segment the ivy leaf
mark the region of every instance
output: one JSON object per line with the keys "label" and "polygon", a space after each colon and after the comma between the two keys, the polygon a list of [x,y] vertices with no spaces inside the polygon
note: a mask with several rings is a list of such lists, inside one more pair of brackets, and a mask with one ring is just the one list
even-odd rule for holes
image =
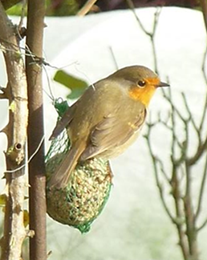
{"label": "ivy leaf", "polygon": [[69,74],[62,70],[58,70],[55,75],[54,78],[55,81],[63,85],[69,89],[70,89],[71,93],[68,95],[67,96],[68,99],[76,99],[82,95],[85,90],[88,86],[87,82],[79,78]]}

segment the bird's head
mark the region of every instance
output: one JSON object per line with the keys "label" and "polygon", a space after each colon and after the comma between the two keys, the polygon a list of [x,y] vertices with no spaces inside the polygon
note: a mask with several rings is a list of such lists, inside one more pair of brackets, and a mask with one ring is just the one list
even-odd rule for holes
{"label": "bird's head", "polygon": [[129,97],[133,99],[142,102],[147,107],[156,89],[160,87],[166,87],[170,85],[168,84],[160,81],[159,76],[149,69],[143,66],[130,66],[119,70],[113,74],[112,75],[114,78],[119,79],[122,83],[123,86],[127,86]]}

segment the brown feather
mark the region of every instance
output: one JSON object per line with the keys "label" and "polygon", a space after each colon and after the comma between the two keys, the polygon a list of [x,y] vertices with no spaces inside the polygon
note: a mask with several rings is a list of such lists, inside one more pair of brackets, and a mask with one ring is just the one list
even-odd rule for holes
{"label": "brown feather", "polygon": [[76,142],[68,152],[61,163],[52,176],[48,183],[48,187],[51,188],[55,187],[59,189],[62,188],[64,188],[68,183],[72,172],[76,166],[77,164],[78,159],[81,153],[83,152],[84,148],[84,142],[80,140],[80,142]]}
{"label": "brown feather", "polygon": [[127,121],[117,120],[116,115],[112,116],[106,117],[98,124],[94,128],[91,133],[89,143],[84,151],[81,155],[80,160],[83,161],[92,158],[96,156],[108,157],[108,158],[116,156],[127,148],[131,143],[131,138],[137,133],[139,133],[144,122],[146,117],[146,110],[140,105],[140,111],[138,111],[137,115],[133,123]]}
{"label": "brown feather", "polygon": [[51,140],[57,137],[64,129],[65,128],[69,125],[73,118],[77,105],[77,104],[76,102],[73,106],[69,107],[65,113],[64,114],[62,118],[58,121],[57,122],[57,123],[49,139],[50,140]]}

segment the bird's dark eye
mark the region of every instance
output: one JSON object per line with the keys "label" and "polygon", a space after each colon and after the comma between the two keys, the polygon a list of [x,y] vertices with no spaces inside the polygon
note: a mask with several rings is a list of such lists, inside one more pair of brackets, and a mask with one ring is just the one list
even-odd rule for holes
{"label": "bird's dark eye", "polygon": [[138,83],[138,87],[142,88],[146,85],[146,81],[142,80],[138,81],[137,85]]}

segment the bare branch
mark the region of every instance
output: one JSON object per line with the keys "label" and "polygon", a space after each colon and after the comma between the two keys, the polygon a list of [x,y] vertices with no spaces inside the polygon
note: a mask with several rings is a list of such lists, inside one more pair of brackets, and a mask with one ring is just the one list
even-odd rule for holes
{"label": "bare branch", "polygon": [[98,0],[88,0],[84,5],[78,12],[77,15],[80,16],[84,16],[90,11],[92,7],[97,1]]}
{"label": "bare branch", "polygon": [[127,3],[129,7],[132,11],[135,17],[135,18],[137,21],[140,27],[144,33],[150,37],[152,37],[152,34],[145,29],[142,23],[136,13],[134,4],[132,0],[126,0]]}
{"label": "bare branch", "polygon": [[[207,108],[207,90],[206,92],[205,99],[203,109],[200,111],[203,111],[200,123],[199,128],[200,133],[202,133],[203,129],[206,116]],[[207,45],[206,47],[203,58],[202,64],[202,68],[203,76],[207,87],[207,78],[205,66],[207,54]]]}
{"label": "bare branch", "polygon": [[157,162],[158,164],[159,162],[161,172],[163,175],[168,184],[170,184],[170,180],[168,176],[167,175],[166,171],[164,170],[164,166],[162,161],[157,157],[155,157],[155,158]]}
{"label": "bare branch", "polygon": [[206,0],[200,0],[200,4],[202,9],[203,16],[206,29],[207,32],[207,4]]}
{"label": "bare branch", "polygon": [[168,90],[169,95],[165,94],[168,92],[164,91],[161,93],[163,93],[163,97],[168,101],[171,106],[173,112],[176,112],[177,116],[184,122],[189,120],[190,119],[185,119],[182,115],[178,109],[174,104],[172,100],[171,89]]}
{"label": "bare branch", "polygon": [[192,255],[197,258],[198,254],[197,243],[197,231],[194,224],[195,224],[194,217],[194,211],[192,201],[192,190],[191,169],[187,163],[185,163],[186,175],[186,191],[184,199],[185,218],[186,220],[186,232],[188,240],[189,248],[190,255]]}
{"label": "bare branch", "polygon": [[27,1],[25,0],[23,0],[22,6],[22,10],[20,20],[18,26],[18,31],[20,38],[21,40],[22,38],[22,37],[20,33],[19,32],[20,32],[22,28],[23,22],[25,15],[26,11]]}
{"label": "bare branch", "polygon": [[[26,69],[28,88],[29,110],[28,140],[28,154],[29,158],[34,154],[36,149],[39,145],[44,135],[43,112],[43,102],[42,79],[42,67],[40,62],[40,64],[36,62],[36,58],[39,57],[38,61],[42,62],[42,48],[43,40],[44,18],[45,12],[44,1],[40,0],[30,0],[28,3],[27,35],[26,42],[27,46]],[[35,231],[34,237],[30,238],[30,259],[38,259],[45,260],[47,256],[46,247],[46,210],[45,187],[46,178],[45,178],[44,155],[44,144],[42,144],[32,160],[29,162],[29,184],[30,182],[29,196],[30,229]]]}
{"label": "bare branch", "polygon": [[112,58],[114,64],[116,69],[118,70],[119,68],[116,57],[115,56],[112,46],[109,46],[109,48]]}
{"label": "bare branch", "polygon": [[207,136],[206,138],[201,144],[198,148],[195,154],[195,155],[190,158],[188,158],[187,162],[189,166],[191,166],[197,162],[201,157],[204,152],[206,151],[207,147]]}
{"label": "bare branch", "polygon": [[150,134],[151,128],[152,127],[148,126],[148,132],[146,136],[145,137],[147,141],[148,147],[152,160],[155,176],[156,184],[159,190],[159,194],[161,199],[161,201],[166,212],[169,217],[174,224],[176,221],[176,220],[173,216],[168,207],[164,197],[163,188],[159,179],[158,172],[157,163],[161,164],[161,166],[162,172],[164,176],[168,183],[169,183],[169,177],[168,179],[167,175],[164,170],[163,163],[162,165],[161,160],[156,157],[153,152],[152,149],[150,141]]}
{"label": "bare branch", "polygon": [[[185,116],[173,101],[170,88],[168,92],[162,91],[164,97],[171,106],[170,123],[161,119],[159,113],[157,121],[148,123],[148,132],[146,138],[148,146],[153,163],[154,172],[162,204],[171,220],[176,226],[179,238],[179,243],[184,259],[187,260],[191,259],[198,260],[199,256],[197,243],[197,235],[200,229],[207,225],[207,219],[203,221],[200,227],[196,228],[196,222],[201,212],[207,176],[207,154],[204,166],[203,173],[201,177],[201,182],[196,212],[193,205],[192,182],[191,176],[192,166],[203,156],[207,149],[207,135],[203,138],[202,132],[206,126],[207,100],[207,91],[205,97],[202,111],[201,119],[199,123],[195,120],[193,116],[185,95],[181,92],[186,114]],[[157,156],[155,156],[152,150],[150,136],[152,129],[157,125],[161,125],[171,132],[171,139],[170,150],[171,154],[170,158],[171,162],[171,180],[168,182],[168,175],[164,168],[164,162]],[[165,201],[164,194],[164,188],[161,184],[160,179],[160,173],[164,178],[171,186],[172,190],[171,194],[173,198],[175,207],[175,218],[168,210],[168,206]],[[155,68],[157,65],[156,52],[154,42],[154,37],[156,29],[156,14],[155,12],[154,25],[152,33],[146,31],[136,14],[132,0],[127,0],[142,30],[150,37],[155,63]],[[187,153],[190,146],[190,132],[192,128],[198,139],[198,144],[196,152],[189,158]],[[206,0],[201,0],[206,29],[207,31],[207,4]],[[177,130],[176,126],[178,122],[182,124],[185,135],[181,142],[180,137],[176,131]],[[205,67],[207,52],[207,46],[206,48],[202,65],[203,75],[207,85],[207,77]],[[185,186],[185,193],[183,197],[183,183]],[[157,16],[159,17],[159,11]]]}
{"label": "bare branch", "polygon": [[201,141],[200,131],[196,124],[191,111],[190,110],[189,105],[188,105],[186,97],[183,92],[181,93],[183,100],[183,102],[184,104],[189,117],[189,120],[192,124],[197,135],[198,141],[199,139],[199,143],[200,145]]}
{"label": "bare branch", "polygon": [[207,217],[201,225],[199,225],[201,226],[197,228],[197,232],[198,232],[204,228],[207,224]]}
{"label": "bare branch", "polygon": [[203,197],[205,191],[204,189],[206,184],[207,170],[207,155],[206,153],[205,166],[204,164],[203,176],[201,182],[199,194],[197,209],[195,215],[195,223],[198,218],[201,212],[202,207]]}
{"label": "bare branch", "polygon": [[161,11],[161,7],[157,7],[157,8],[154,15],[154,20],[153,25],[152,32],[148,32],[143,25],[136,12],[134,4],[132,0],[126,0],[127,3],[129,7],[132,11],[134,15],[134,16],[143,32],[148,36],[150,37],[150,39],[152,47],[154,63],[154,69],[157,74],[158,72],[157,56],[156,52],[154,40],[156,31],[158,24],[159,18]]}
{"label": "bare branch", "polygon": [[[172,222],[176,226],[179,238],[179,244],[181,248],[184,259],[186,260],[188,259],[189,249],[184,229],[185,222],[184,221],[184,213],[182,209],[182,200],[180,191],[180,187],[179,180],[177,172],[177,167],[175,166],[172,167],[172,178],[170,181],[164,169],[162,161],[157,157],[153,153],[151,145],[150,136],[152,130],[155,125],[160,124],[159,120],[156,124],[151,123],[148,123],[148,131],[145,137],[147,141],[149,151],[152,159],[156,182],[158,188],[161,201],[164,208],[168,216]],[[171,194],[173,195],[175,207],[175,216],[172,214],[168,206],[164,196],[163,187],[159,179],[159,173],[158,164],[160,165],[160,169],[162,173],[168,184],[170,184],[172,190]]]}
{"label": "bare branch", "polygon": [[158,69],[157,56],[156,51],[155,44],[154,40],[156,31],[158,25],[159,17],[161,13],[161,9],[162,10],[159,6],[156,10],[155,15],[154,13],[154,18],[153,29],[150,39],[151,39],[152,51],[153,51],[154,63],[154,68],[156,73],[158,73]]}
{"label": "bare branch", "polygon": [[[5,94],[9,101],[10,110],[9,111],[9,122],[3,131],[6,133],[8,140],[8,146],[6,154],[6,158],[7,170],[12,171],[19,167],[19,165],[24,164],[25,152],[25,147],[27,124],[27,117],[28,113],[27,106],[27,96],[26,81],[23,61],[20,55],[16,55],[16,51],[20,52],[15,34],[15,28],[11,22],[7,17],[0,1],[0,45],[4,47],[3,55],[5,60],[8,78],[8,84],[3,94]],[[20,259],[22,244],[26,234],[23,222],[23,209],[25,184],[24,175],[24,167],[12,173],[5,172],[7,187],[7,195],[5,215],[4,226],[4,234],[2,242],[1,258],[2,260],[13,259]]]}

